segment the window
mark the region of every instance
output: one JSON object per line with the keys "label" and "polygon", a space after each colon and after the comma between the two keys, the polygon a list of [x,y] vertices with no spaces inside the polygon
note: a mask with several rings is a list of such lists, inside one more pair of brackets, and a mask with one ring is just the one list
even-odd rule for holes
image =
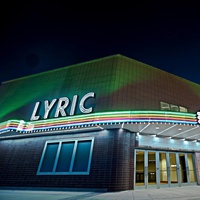
{"label": "window", "polygon": [[187,108],[180,106],[179,107],[180,112],[187,112]]}
{"label": "window", "polygon": [[177,111],[178,113],[179,109],[177,105],[174,105],[170,104],[170,110],[175,111]]}
{"label": "window", "polygon": [[160,102],[161,110],[170,110],[170,105],[169,104],[164,102]]}
{"label": "window", "polygon": [[188,112],[187,109],[187,108],[180,106],[175,105],[164,102],[160,102],[160,106],[161,110],[169,110],[179,112]]}
{"label": "window", "polygon": [[94,138],[83,138],[79,139],[70,140],[56,141],[47,141],[44,148],[43,152],[38,169],[37,175],[54,175],[81,174],[85,174],[85,175],[89,174],[91,161],[92,157],[92,152],[93,148]]}

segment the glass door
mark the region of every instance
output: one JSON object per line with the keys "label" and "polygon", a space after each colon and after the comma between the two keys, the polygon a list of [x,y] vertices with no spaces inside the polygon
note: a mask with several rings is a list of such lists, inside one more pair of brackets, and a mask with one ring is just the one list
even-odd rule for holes
{"label": "glass door", "polygon": [[180,169],[179,167],[180,171],[180,180],[181,184],[183,184],[188,183],[188,179],[186,167],[186,161],[185,154],[179,154],[179,163]]}
{"label": "glass door", "polygon": [[147,173],[148,179],[148,185],[156,185],[156,152],[148,152],[148,175]]}
{"label": "glass door", "polygon": [[145,188],[154,188],[169,187],[196,184],[196,178],[194,160],[194,155],[190,153],[169,152],[159,151],[140,150],[136,150],[135,153],[136,160],[135,163],[135,189],[140,188],[140,189]]}
{"label": "glass door", "polygon": [[177,163],[176,154],[174,153],[169,153],[169,157],[170,167],[169,165],[170,173],[170,184],[178,184],[178,179],[177,172],[179,169],[177,165]]}
{"label": "glass door", "polygon": [[188,162],[187,163],[187,167],[186,165],[187,170],[188,178],[189,181],[187,182],[191,183],[189,184],[196,183],[196,179],[194,167],[194,163],[193,160],[194,162],[193,155],[191,154],[187,154],[187,157],[186,158]]}
{"label": "glass door", "polygon": [[135,185],[138,186],[143,186],[145,185],[144,180],[145,180],[144,177],[145,176],[144,173],[144,151],[136,151],[136,174]]}
{"label": "glass door", "polygon": [[156,178],[157,178],[156,174],[156,152],[146,151],[142,151],[138,150],[137,152],[136,150],[136,160],[135,164],[136,168],[135,175],[135,186],[141,188],[156,187],[157,183]]}
{"label": "glass door", "polygon": [[159,163],[160,177],[159,181],[160,185],[159,187],[166,186],[169,184],[168,179],[169,174],[167,168],[167,159],[166,152],[159,152]]}

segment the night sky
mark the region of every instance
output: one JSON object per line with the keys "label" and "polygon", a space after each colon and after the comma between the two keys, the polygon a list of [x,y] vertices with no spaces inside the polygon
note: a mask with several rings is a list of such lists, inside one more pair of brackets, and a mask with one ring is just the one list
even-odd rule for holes
{"label": "night sky", "polygon": [[83,8],[79,7],[79,10],[72,9],[65,3],[68,1],[52,1],[46,2],[28,1],[24,3],[14,2],[1,5],[1,10],[0,49],[0,82],[9,80],[45,71],[95,59],[116,54],[120,54],[169,72],[200,84],[200,15],[199,6],[191,3],[196,1],[188,1],[184,4],[183,1],[159,1],[138,1],[126,6],[128,9],[97,9],[98,5],[93,7]]}

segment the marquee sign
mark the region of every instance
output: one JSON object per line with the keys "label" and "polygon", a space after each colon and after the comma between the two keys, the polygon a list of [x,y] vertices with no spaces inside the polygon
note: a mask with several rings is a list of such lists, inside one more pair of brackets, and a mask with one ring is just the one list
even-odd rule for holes
{"label": "marquee sign", "polygon": [[[57,107],[55,111],[54,117],[58,117],[61,115],[62,117],[67,116],[65,109],[66,109],[69,107],[70,107],[70,111],[69,115],[73,115],[75,114],[75,110],[77,106],[78,95],[74,95],[72,101],[67,97],[62,97],[58,99],[54,99],[50,102],[47,100],[44,101],[44,112],[43,119],[47,119],[49,116],[49,114],[53,107],[57,102]],[[94,98],[95,97],[95,93],[94,92],[90,92],[86,94],[81,98],[78,108],[79,108],[80,112],[85,114],[90,113],[93,111],[93,107],[86,108],[85,106],[85,102],[90,98]],[[38,115],[38,112],[40,108],[41,102],[36,102],[33,112],[32,111],[31,121],[38,120],[42,117]],[[71,102],[71,106],[70,104]]]}

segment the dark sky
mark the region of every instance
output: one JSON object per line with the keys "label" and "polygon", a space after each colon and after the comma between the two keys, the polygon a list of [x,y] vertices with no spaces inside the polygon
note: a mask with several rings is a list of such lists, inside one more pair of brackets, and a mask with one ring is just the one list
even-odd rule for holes
{"label": "dark sky", "polygon": [[40,72],[82,62],[115,54],[121,54],[169,72],[200,84],[200,13],[198,4],[191,4],[195,1],[168,1],[137,1],[133,1],[131,5],[126,5],[127,9],[110,9],[105,7],[97,10],[98,5],[91,7],[83,7],[79,6],[79,10],[73,9],[66,5],[67,1],[38,1],[33,1],[29,0],[24,3],[19,3],[20,1],[6,3],[6,5],[1,5],[1,10],[0,18],[1,22],[0,35],[0,82],[17,78]]}

